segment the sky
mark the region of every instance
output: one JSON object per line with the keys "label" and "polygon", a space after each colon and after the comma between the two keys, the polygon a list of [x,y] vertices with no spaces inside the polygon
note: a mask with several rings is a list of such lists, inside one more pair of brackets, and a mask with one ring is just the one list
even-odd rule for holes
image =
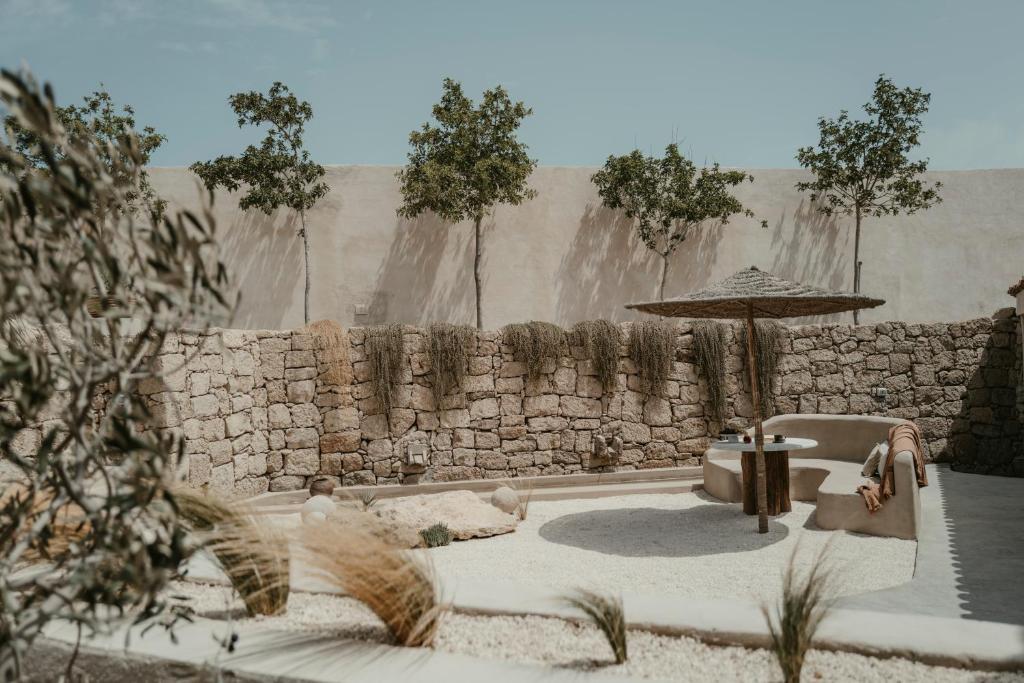
{"label": "sky", "polygon": [[793,168],[796,148],[816,143],[818,116],[860,111],[880,73],[933,94],[919,153],[936,169],[1024,167],[1024,3],[1020,0],[744,0],[691,2],[682,0],[379,0],[0,0],[0,67],[29,67],[39,79],[53,83],[60,104],[73,103],[102,84],[118,102],[134,106],[139,125],[152,125],[169,138],[151,159],[155,166],[179,166],[239,151],[262,136],[254,129],[239,130],[227,103],[228,94],[283,82],[314,107],[305,142],[314,159],[325,164],[404,164],[410,131],[427,121],[446,75],[460,81],[472,97],[499,83],[534,110],[520,133],[540,165],[592,166],[635,148],[657,153],[674,140],[696,161],[748,168]]}

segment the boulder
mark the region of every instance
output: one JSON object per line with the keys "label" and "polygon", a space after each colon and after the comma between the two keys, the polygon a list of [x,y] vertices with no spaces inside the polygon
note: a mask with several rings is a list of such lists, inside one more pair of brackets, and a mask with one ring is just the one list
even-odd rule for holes
{"label": "boulder", "polygon": [[512,532],[516,528],[517,518],[482,500],[471,491],[461,490],[447,492],[380,500],[370,510],[388,529],[397,527],[415,531],[417,535],[416,545],[421,544],[417,532],[439,522],[448,526],[456,540],[486,537]]}
{"label": "boulder", "polygon": [[321,521],[325,520],[335,512],[336,508],[335,503],[331,497],[324,495],[314,495],[307,500],[302,506],[300,512],[301,518],[303,523],[308,523]]}
{"label": "boulder", "polygon": [[513,489],[507,486],[501,486],[492,493],[491,500],[492,505],[506,513],[514,515],[520,504],[520,499],[518,493]]}

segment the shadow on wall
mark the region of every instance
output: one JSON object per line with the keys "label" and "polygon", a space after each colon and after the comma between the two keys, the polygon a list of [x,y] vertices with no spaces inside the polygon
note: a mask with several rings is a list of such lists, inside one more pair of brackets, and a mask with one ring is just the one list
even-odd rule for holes
{"label": "shadow on wall", "polygon": [[1021,341],[1018,337],[1016,320],[1012,309],[1003,309],[994,315],[992,330],[981,353],[976,371],[967,380],[967,393],[960,412],[955,419],[948,449],[953,461],[953,470],[1011,476],[1024,476],[1024,441],[1021,418],[1018,408],[1021,374],[1019,362]]}
{"label": "shadow on wall", "polygon": [[[454,226],[429,212],[412,219],[398,219],[393,240],[380,266],[366,321],[356,319],[357,324],[377,324],[392,322],[423,325],[433,321],[445,321],[475,325],[475,297],[472,268],[472,227],[465,231],[462,225]],[[486,234],[494,224],[485,225],[483,237],[486,246]]]}
{"label": "shadow on wall", "polygon": [[[286,327],[285,319],[298,290],[298,297],[302,296],[300,283],[304,280],[304,266],[301,239],[298,235],[298,218],[292,210],[278,210],[268,216],[257,209],[238,213],[220,240],[222,257],[226,261],[231,283],[236,290],[242,293],[232,326],[247,329],[282,329]],[[299,324],[302,316],[301,297],[298,301]]]}
{"label": "shadow on wall", "polygon": [[[818,209],[820,203],[802,199],[788,219],[785,207],[772,227],[771,250],[775,255],[769,272],[777,276],[804,284],[832,290],[852,289],[852,268],[848,265],[852,258],[852,246],[848,244],[849,237],[840,243],[844,231],[838,216],[822,214]],[[801,317],[788,320],[789,324],[816,324],[846,322],[852,323],[852,313]],[[785,229],[791,221],[793,230]]]}
{"label": "shadow on wall", "polygon": [[[633,222],[620,211],[591,203],[586,207],[570,246],[560,264],[556,287],[557,304],[556,309],[557,322],[566,326],[581,320],[604,318],[617,322],[640,319],[647,316],[626,310],[624,304],[656,299],[661,265],[660,259],[637,238]],[[695,228],[671,258],[666,289],[666,296],[676,295],[707,283],[721,238],[720,227],[710,226]]]}

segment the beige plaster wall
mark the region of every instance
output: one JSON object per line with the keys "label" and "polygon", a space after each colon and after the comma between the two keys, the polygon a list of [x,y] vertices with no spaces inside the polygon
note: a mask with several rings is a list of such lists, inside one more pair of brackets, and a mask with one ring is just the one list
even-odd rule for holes
{"label": "beige plaster wall", "polygon": [[[582,319],[605,317],[620,321],[636,318],[622,308],[626,303],[655,297],[659,262],[634,238],[632,228],[620,215],[602,208],[590,179],[594,168],[542,167],[530,179],[538,198],[517,207],[501,206],[486,220],[483,299],[484,327],[491,330],[509,322],[538,319],[567,325]],[[447,225],[430,215],[409,221],[395,216],[400,197],[392,166],[331,166],[326,179],[333,190],[310,213],[314,278],[312,317],[336,319],[346,326],[392,321],[421,325],[434,320],[473,321],[472,225]],[[942,205],[912,216],[872,218],[865,222],[862,249],[864,291],[887,299],[887,305],[862,315],[863,322],[893,320],[920,322],[984,317],[1007,305],[1004,283],[1018,279],[1024,239],[1019,198],[1024,191],[1024,169],[938,172],[929,175],[944,184]],[[829,287],[849,287],[852,282],[852,218],[827,218],[814,211],[807,197],[793,188],[806,174],[798,170],[752,170],[756,181],[739,189],[739,198],[758,215],[755,219],[737,218],[723,228],[704,227],[684,242],[673,259],[666,291],[670,295],[686,292],[753,264],[784,277]],[[238,211],[236,199],[222,193],[214,203],[225,251],[242,296],[234,327],[284,329],[302,324],[302,253],[294,217],[284,211],[272,216]],[[184,168],[152,169],[154,186],[173,203],[198,207],[200,195],[193,175]]]}

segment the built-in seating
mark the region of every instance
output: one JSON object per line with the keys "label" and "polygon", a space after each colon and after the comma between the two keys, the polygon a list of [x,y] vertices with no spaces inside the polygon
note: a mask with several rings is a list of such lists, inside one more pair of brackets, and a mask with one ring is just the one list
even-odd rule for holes
{"label": "built-in seating", "polygon": [[[867,479],[861,473],[864,462],[875,445],[886,440],[890,428],[905,421],[897,418],[839,415],[799,414],[774,416],[763,423],[766,440],[775,434],[814,439],[819,443],[815,448],[789,451],[790,495],[793,500],[816,502],[815,524],[823,529],[840,529],[881,536],[917,539],[920,521],[920,499],[913,458],[908,452],[897,454],[894,464],[895,496],[885,501],[882,509],[870,514],[863,499],[855,490]],[[704,456],[704,488],[710,495],[728,502],[742,502],[740,453],[715,448],[713,443]]]}

